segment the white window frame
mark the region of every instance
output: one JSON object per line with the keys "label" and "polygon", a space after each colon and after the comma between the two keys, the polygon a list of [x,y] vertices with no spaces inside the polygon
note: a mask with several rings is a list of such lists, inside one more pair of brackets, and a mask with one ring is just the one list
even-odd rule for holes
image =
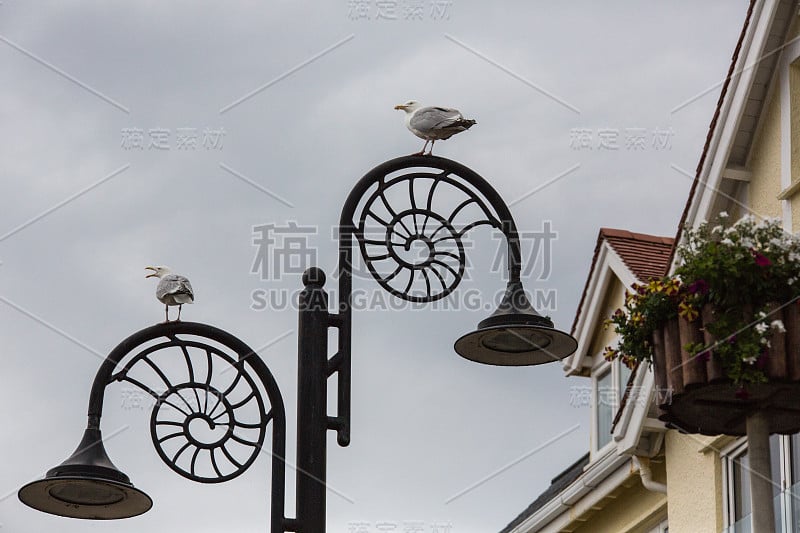
{"label": "white window frame", "polygon": [[798,189],[793,183],[791,172],[791,104],[790,70],[800,57],[800,41],[794,41],[782,50],[778,68],[779,72],[780,123],[781,133],[781,193],[778,198],[781,199],[783,224],[785,228],[792,228],[792,220],[791,197],[795,195]]}
{"label": "white window frame", "polygon": [[[592,372],[592,446],[593,450],[592,457],[595,459],[603,456],[610,452],[614,443],[613,438],[609,435],[609,441],[601,447],[599,445],[600,441],[599,426],[598,422],[599,416],[599,410],[601,406],[600,397],[599,384],[600,378],[610,372],[612,389],[614,385],[614,377],[613,366],[611,362],[606,362]],[[613,407],[612,409],[612,420],[613,418]]]}
{"label": "white window frame", "polygon": [[[720,451],[722,464],[723,508],[723,525],[726,530],[735,523],[733,472],[735,460],[747,452],[747,444],[746,439],[742,437]],[[781,480],[776,480],[780,485],[780,492],[782,493],[800,481],[800,479],[792,480],[791,435],[780,435],[778,448]],[[796,522],[800,517],[793,517],[791,507],[784,496],[781,506],[782,523],[783,527],[779,533],[794,533],[791,527],[793,518]]]}
{"label": "white window frame", "polygon": [[615,447],[615,442],[612,436],[609,434],[609,441],[601,447],[598,447],[600,440],[598,424],[598,412],[600,405],[599,382],[600,377],[604,376],[606,372],[611,371],[611,386],[616,391],[615,398],[616,402],[612,409],[612,421],[618,412],[627,382],[623,383],[621,379],[622,373],[622,363],[619,359],[609,362],[604,359],[602,353],[595,355],[595,364],[592,370],[592,394],[591,427],[591,460],[593,461],[611,452]]}
{"label": "white window frame", "polygon": [[733,475],[736,460],[747,452],[747,448],[746,439],[743,438],[736,441],[722,450],[720,454],[722,461],[723,508],[723,525],[726,529],[732,526],[736,521],[735,517],[734,498]]}

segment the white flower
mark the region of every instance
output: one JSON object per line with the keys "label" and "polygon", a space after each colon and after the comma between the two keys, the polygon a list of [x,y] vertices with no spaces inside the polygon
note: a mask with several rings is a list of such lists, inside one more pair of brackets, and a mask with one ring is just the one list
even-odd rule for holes
{"label": "white flower", "polygon": [[786,331],[783,322],[780,320],[775,320],[771,322],[770,327],[775,330],[781,333],[783,333]]}
{"label": "white flower", "polygon": [[761,311],[757,313],[758,318],[761,319],[766,318],[767,314],[763,311]]}
{"label": "white flower", "polygon": [[724,229],[722,225],[716,225],[711,231],[712,234],[719,233],[721,233]]}
{"label": "white flower", "polygon": [[743,358],[743,362],[747,363],[751,365],[755,364],[755,363],[757,360],[758,359],[754,356],[749,357]]}
{"label": "white flower", "polygon": [[788,279],[787,282],[789,285],[793,285],[797,280],[797,278],[793,277],[792,277]]}
{"label": "white flower", "polygon": [[800,261],[800,254],[799,254],[795,252],[790,252],[788,258],[790,262],[796,262]]}
{"label": "white flower", "polygon": [[734,242],[732,240],[728,238],[725,238],[721,240],[720,243],[729,246],[734,246]]}
{"label": "white flower", "polygon": [[771,346],[771,343],[769,339],[765,338],[761,338],[760,343],[768,348],[772,347]]}
{"label": "white flower", "polygon": [[757,324],[756,323],[755,328],[759,334],[762,334],[769,329],[769,327],[765,322],[761,322]]}
{"label": "white flower", "polygon": [[741,246],[742,246],[749,249],[754,248],[756,247],[754,242],[751,238],[747,237],[743,237],[740,242]]}
{"label": "white flower", "polygon": [[718,217],[722,219],[725,219],[729,217],[729,214],[726,212],[728,211],[723,211],[719,213]]}

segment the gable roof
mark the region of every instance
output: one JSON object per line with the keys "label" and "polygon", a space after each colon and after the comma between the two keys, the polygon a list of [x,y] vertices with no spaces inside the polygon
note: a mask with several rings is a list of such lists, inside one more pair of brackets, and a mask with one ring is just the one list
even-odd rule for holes
{"label": "gable roof", "polygon": [[[797,11],[797,0],[777,0],[762,2],[751,0],[747,12],[743,27],[733,53],[727,76],[724,81],[713,117],[710,124],[702,153],[696,169],[695,176],[677,229],[676,240],[680,239],[684,226],[709,216],[708,211],[714,209],[713,204],[731,195],[723,190],[723,174],[727,166],[744,169],[775,77],[775,72],[784,49],[793,42],[786,43],[786,36]],[[676,259],[674,249],[670,264]]]}
{"label": "gable roof", "polygon": [[580,476],[589,462],[590,454],[588,453],[582,457],[551,480],[550,486],[532,503],[503,529],[500,533],[509,533],[516,527],[560,493]]}
{"label": "gable roof", "polygon": [[665,275],[669,267],[674,240],[673,238],[631,232],[627,230],[608,228],[601,228],[598,235],[592,261],[581,298],[576,313],[572,327],[572,333],[574,334],[586,299],[591,280],[595,271],[600,250],[604,242],[608,243],[619,256],[625,265],[640,282],[646,282],[653,278],[659,278]]}
{"label": "gable roof", "polygon": [[[756,0],[751,0],[741,32],[733,53],[728,72],[723,84],[712,119],[709,125],[708,131],[701,156],[695,171],[695,176],[679,223],[675,240],[679,241],[681,235],[689,214],[690,208],[697,193],[697,189],[700,182],[700,178],[720,116],[722,109],[730,84],[735,72],[735,68],[739,57],[744,39],[751,20]],[[674,249],[670,261],[670,264],[674,258]]]}
{"label": "gable roof", "polygon": [[666,274],[674,241],[674,238],[662,237],[609,228],[601,228],[600,235],[604,237],[619,255],[625,264],[640,281],[646,282],[653,278],[661,278]]}

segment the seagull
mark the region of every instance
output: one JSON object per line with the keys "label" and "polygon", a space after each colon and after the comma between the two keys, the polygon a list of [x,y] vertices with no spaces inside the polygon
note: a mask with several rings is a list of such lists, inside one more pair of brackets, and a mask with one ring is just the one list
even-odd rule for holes
{"label": "seagull", "polygon": [[170,322],[168,316],[168,307],[177,305],[179,309],[176,321],[180,321],[180,315],[183,304],[191,304],[194,300],[194,295],[193,290],[189,281],[186,277],[177,274],[173,274],[170,268],[165,266],[149,266],[145,269],[154,271],[145,278],[156,277],[160,279],[156,291],[156,296],[158,300],[165,304],[165,310],[166,322]]}
{"label": "seagull", "polygon": [[405,122],[407,128],[415,135],[425,140],[424,148],[415,155],[423,155],[429,142],[431,143],[431,148],[427,155],[431,155],[433,146],[436,140],[445,140],[458,133],[465,131],[475,124],[475,120],[464,118],[459,110],[441,107],[424,107],[416,101],[412,100],[404,104],[396,105],[394,109],[406,111]]}

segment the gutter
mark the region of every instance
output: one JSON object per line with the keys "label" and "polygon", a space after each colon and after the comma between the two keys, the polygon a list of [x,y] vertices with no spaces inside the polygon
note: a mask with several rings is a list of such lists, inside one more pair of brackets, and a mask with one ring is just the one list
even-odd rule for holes
{"label": "gutter", "polygon": [[630,468],[623,468],[629,461],[629,457],[619,456],[612,452],[588,466],[582,475],[544,506],[513,529],[511,533],[533,533],[541,531],[560,531],[561,527],[572,521],[572,517],[579,516],[590,509],[621,485],[632,473]]}
{"label": "gutter", "polygon": [[652,471],[650,467],[650,459],[643,456],[633,456],[632,461],[634,466],[639,472],[642,484],[648,491],[667,494],[667,484],[654,481],[652,477]]}

